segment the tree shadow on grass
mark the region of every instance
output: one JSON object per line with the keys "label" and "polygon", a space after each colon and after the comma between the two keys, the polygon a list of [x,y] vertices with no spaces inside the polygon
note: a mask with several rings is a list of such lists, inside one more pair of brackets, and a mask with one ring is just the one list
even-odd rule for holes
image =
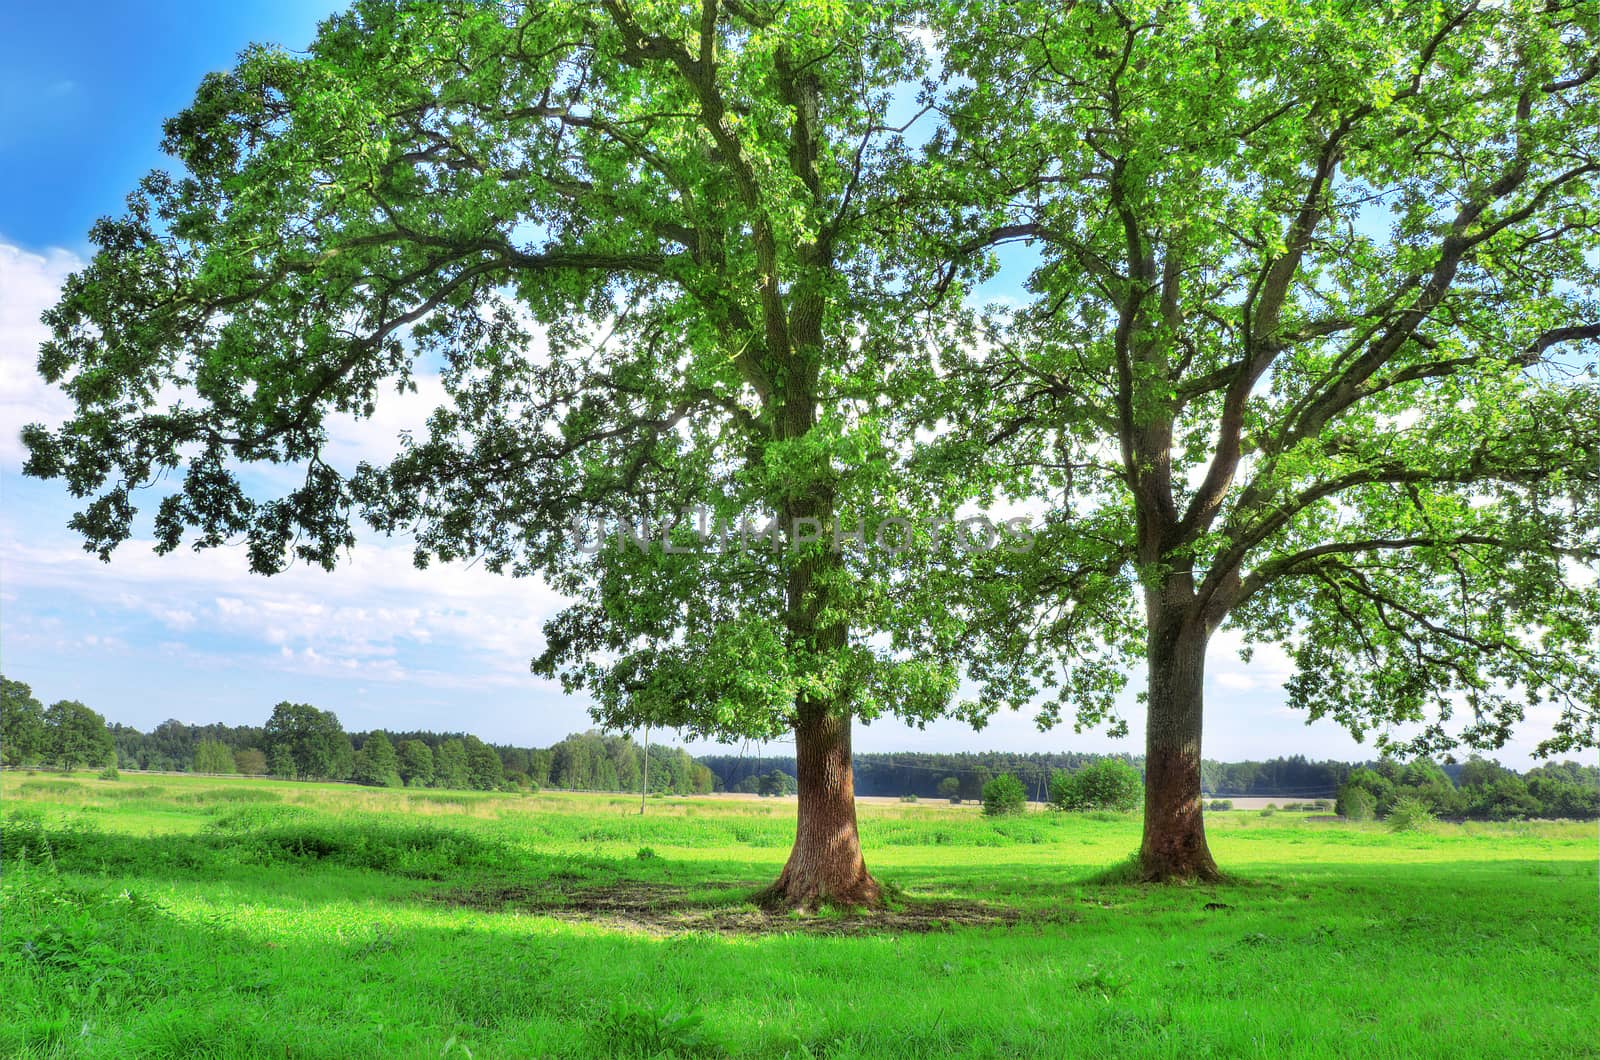
{"label": "tree shadow on grass", "polygon": [[531,915],[654,934],[766,935],[771,934],[850,935],[925,933],[967,927],[1007,927],[1029,918],[1010,905],[940,893],[915,895],[888,884],[886,909],[825,908],[809,914],[763,908],[754,901],[764,882],[732,878],[697,864],[687,879],[686,866],[669,860],[536,852],[486,836],[435,827],[379,829],[321,821],[289,821],[241,830],[142,836],[76,825],[49,827],[39,820],[7,820],[4,857],[58,871],[108,879],[183,880],[225,884],[239,897],[269,903],[319,904],[361,897],[452,906],[490,912]]}

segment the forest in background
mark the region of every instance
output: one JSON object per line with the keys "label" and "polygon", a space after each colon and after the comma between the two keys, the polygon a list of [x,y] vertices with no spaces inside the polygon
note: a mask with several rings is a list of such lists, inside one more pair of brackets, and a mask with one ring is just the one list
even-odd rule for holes
{"label": "forest in background", "polygon": [[[348,781],[372,786],[517,791],[543,789],[618,792],[641,792],[647,771],[644,743],[628,734],[574,733],[547,748],[492,744],[464,732],[378,730],[346,732],[335,713],[306,704],[279,703],[263,725],[191,724],[169,719],[148,732],[111,722],[78,701],[62,700],[45,709],[26,684],[0,678],[0,755],[10,768],[32,765],[272,776],[286,779]],[[1297,755],[1261,761],[1203,762],[1202,775],[1208,797],[1247,796],[1339,800],[1340,813],[1386,813],[1401,799],[1417,800],[1439,817],[1493,819],[1547,817],[1590,819],[1600,814],[1600,769],[1571,762],[1548,763],[1520,773],[1480,757],[1443,765],[1423,757],[1406,764],[1388,757],[1362,763],[1315,761]],[[1049,799],[1052,777],[1112,758],[1142,771],[1142,756],[984,751],[951,753],[857,753],[854,757],[856,795],[977,801],[989,780],[1007,774],[1017,778],[1031,801]],[[689,795],[729,791],[778,796],[796,791],[794,756],[767,754],[763,745],[748,744],[738,753],[693,757],[681,748],[651,742],[648,749],[648,787],[652,793]]]}

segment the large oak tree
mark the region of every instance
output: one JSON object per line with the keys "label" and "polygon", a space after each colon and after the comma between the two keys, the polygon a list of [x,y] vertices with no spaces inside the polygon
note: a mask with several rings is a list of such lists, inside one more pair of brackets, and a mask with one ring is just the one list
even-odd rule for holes
{"label": "large oak tree", "polygon": [[[950,663],[897,650],[902,564],[847,539],[862,519],[936,507],[891,472],[903,448],[897,410],[922,378],[931,308],[903,288],[916,240],[898,238],[920,172],[902,130],[927,65],[919,40],[898,26],[895,6],[748,0],[489,3],[365,1],[325,24],[306,54],[254,46],[231,72],[207,77],[190,109],[168,123],[166,146],[188,172],[146,178],[123,217],[96,226],[96,258],[66,284],[39,367],[77,402],[64,428],[26,430],[30,475],[62,479],[87,503],[72,524],[103,558],[135,531],[135,500],[154,483],[161,550],[247,541],[251,568],[268,575],[297,560],[333,567],[361,522],[415,537],[417,563],[471,558],[511,575],[543,574],[573,601],[551,624],[535,669],[588,692],[606,726],[678,726],[700,735],[795,739],[800,789],[797,842],[773,896],[797,904],[876,901],[857,836],[850,758],[851,720],[891,712],[919,721],[944,712],[954,686]],[[330,414],[369,415],[382,392],[439,370],[449,399],[385,466],[335,467],[326,454]],[[701,541],[679,509],[702,504],[725,526],[776,518],[815,543],[745,548]],[[615,533],[591,555],[582,537],[602,515],[672,541],[641,548]],[[304,478],[278,493],[251,467],[287,464]]]}
{"label": "large oak tree", "polygon": [[1596,743],[1595,587],[1585,568],[1597,558],[1597,406],[1592,367],[1600,325],[1600,107],[1596,3],[1212,3],[1126,2],[952,4],[944,20],[946,62],[965,82],[941,146],[971,206],[943,237],[971,253],[1028,240],[1041,256],[1029,283],[1037,298],[952,368],[944,399],[928,415],[960,424],[956,455],[987,468],[995,490],[1048,503],[1052,522],[1028,556],[986,565],[970,583],[969,627],[985,645],[974,662],[990,708],[1061,688],[1040,713],[1044,725],[1075,709],[1081,725],[1111,716],[1119,674],[1141,656],[1148,671],[1143,869],[1150,878],[1215,876],[1199,802],[1204,662],[1208,641],[1225,622],[1251,643],[1281,643],[1295,664],[1289,704],[1406,751],[1499,746],[1535,703],[1554,725],[1543,752]]}

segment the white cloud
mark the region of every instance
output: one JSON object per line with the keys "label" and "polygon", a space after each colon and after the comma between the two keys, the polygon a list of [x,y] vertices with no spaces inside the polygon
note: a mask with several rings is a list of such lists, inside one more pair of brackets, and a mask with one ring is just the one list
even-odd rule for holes
{"label": "white cloud", "polygon": [[[306,673],[355,673],[377,680],[410,681],[457,686],[529,685],[528,660],[542,648],[542,622],[563,604],[562,598],[534,579],[514,579],[457,564],[415,569],[408,546],[386,543],[359,545],[335,574],[300,565],[270,579],[249,574],[239,550],[228,549],[158,557],[148,541],[129,541],[108,565],[69,545],[44,546],[9,540],[0,546],[8,589],[24,598],[69,595],[108,606],[182,634],[226,636],[269,650],[275,667]],[[446,668],[423,661],[442,653],[460,665]]]}
{"label": "white cloud", "polygon": [[436,374],[422,374],[415,377],[416,391],[398,392],[391,388],[383,391],[376,400],[374,415],[363,420],[342,412],[329,416],[327,423],[329,440],[323,456],[332,466],[348,473],[363,460],[382,466],[394,458],[401,433],[410,432],[419,438],[424,437],[427,418],[448,399],[441,377]]}
{"label": "white cloud", "polygon": [[54,302],[66,277],[84,264],[80,258],[64,250],[51,250],[41,255],[0,242],[0,471],[19,472],[26,455],[18,436],[22,426],[31,422],[58,423],[69,414],[71,406],[65,395],[39,378],[35,368],[39,347],[50,335],[39,317]]}
{"label": "white cloud", "polygon": [[1238,691],[1247,691],[1258,687],[1259,683],[1256,678],[1247,673],[1233,670],[1225,670],[1214,675],[1214,682],[1218,687]]}
{"label": "white cloud", "polygon": [[1294,664],[1284,649],[1278,644],[1256,644],[1252,646],[1250,662],[1243,661],[1239,654],[1245,643],[1241,633],[1224,628],[1213,636],[1208,646],[1206,665],[1207,674],[1217,687],[1235,691],[1261,690],[1276,693],[1294,672]]}

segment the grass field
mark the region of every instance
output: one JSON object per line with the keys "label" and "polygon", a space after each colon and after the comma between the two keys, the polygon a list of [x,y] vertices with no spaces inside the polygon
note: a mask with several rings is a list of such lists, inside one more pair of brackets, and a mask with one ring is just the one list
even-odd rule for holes
{"label": "grass field", "polygon": [[1594,824],[1437,825],[1422,834],[1252,810],[1210,815],[1213,852],[1236,879],[1226,885],[1163,889],[1104,882],[1137,843],[1136,819],[1036,813],[995,823],[963,808],[928,804],[861,807],[868,863],[894,896],[884,914],[772,915],[746,900],[778,871],[793,833],[793,801],[654,799],[642,820],[636,798],[558,794],[523,796],[391,791],[264,781],[125,776],[119,781],[5,774],[0,782],[4,850],[0,1052],[8,1056],[783,1056],[1542,1057],[1599,1055],[1596,832]]}

